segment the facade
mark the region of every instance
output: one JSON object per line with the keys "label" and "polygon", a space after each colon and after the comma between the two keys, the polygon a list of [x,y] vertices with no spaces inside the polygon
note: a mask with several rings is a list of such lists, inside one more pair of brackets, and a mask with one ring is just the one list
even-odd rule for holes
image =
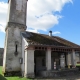
{"label": "facade", "polygon": [[[50,31],[49,35],[34,33],[26,31],[26,16],[27,4],[27,0],[11,0],[7,1],[9,2],[8,20],[7,25],[5,31],[6,31],[5,44],[4,50],[3,63],[3,71],[4,75],[15,75],[16,73],[20,73],[23,75],[21,76],[29,77],[33,77],[39,74],[43,71],[56,70],[60,69],[64,69],[69,66],[72,66],[74,69],[76,66],[77,62],[80,62],[80,53],[79,55],[80,50],[80,46],[71,42],[68,41],[62,38],[56,36],[52,36],[52,31]],[[77,58],[76,56],[77,53]]]}
{"label": "facade", "polygon": [[77,68],[76,67],[77,62],[80,62],[80,46],[71,42],[68,41],[62,38],[55,36],[50,36],[53,34],[49,33],[49,35],[34,33],[25,31],[25,32],[22,33],[22,47],[23,45],[22,50],[22,56],[23,54],[22,58],[24,59],[23,62],[24,63],[26,64],[22,64],[23,72],[24,73],[26,74],[24,76],[32,77],[36,75],[40,75],[43,71],[52,71],[56,70],[69,68],[69,66],[73,68]]}

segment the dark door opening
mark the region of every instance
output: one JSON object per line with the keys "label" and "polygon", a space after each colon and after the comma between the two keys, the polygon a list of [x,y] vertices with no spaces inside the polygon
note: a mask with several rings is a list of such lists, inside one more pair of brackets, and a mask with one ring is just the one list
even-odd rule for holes
{"label": "dark door opening", "polygon": [[35,75],[37,75],[36,70],[36,58],[34,58],[34,71]]}
{"label": "dark door opening", "polygon": [[34,55],[34,70],[35,76],[37,76],[41,73],[40,72],[46,69],[45,62],[45,53],[47,53],[43,50],[35,50]]}

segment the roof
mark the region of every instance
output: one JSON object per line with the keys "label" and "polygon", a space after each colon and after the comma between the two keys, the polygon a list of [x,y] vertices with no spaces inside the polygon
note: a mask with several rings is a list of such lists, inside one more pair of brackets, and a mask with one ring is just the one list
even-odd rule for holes
{"label": "roof", "polygon": [[23,34],[22,35],[30,45],[44,45],[49,46],[47,45],[52,46],[58,46],[67,47],[71,47],[74,48],[72,47],[76,48],[80,48],[80,46],[67,40],[57,36],[51,36],[43,34],[35,33],[26,31],[21,33]]}

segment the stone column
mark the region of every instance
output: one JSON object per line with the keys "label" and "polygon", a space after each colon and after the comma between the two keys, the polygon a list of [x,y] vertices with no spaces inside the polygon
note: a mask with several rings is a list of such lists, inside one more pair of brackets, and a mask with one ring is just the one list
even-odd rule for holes
{"label": "stone column", "polygon": [[48,48],[46,54],[46,66],[47,70],[51,70],[51,49]]}
{"label": "stone column", "polygon": [[80,61],[80,51],[79,53],[79,63]]}
{"label": "stone column", "polygon": [[60,64],[61,68],[65,68],[65,56],[63,52],[60,57]]}
{"label": "stone column", "polygon": [[67,66],[71,65],[71,53],[69,51],[66,56],[67,62]]}
{"label": "stone column", "polygon": [[72,50],[71,57],[72,66],[75,67],[76,67],[76,61],[75,52],[76,51]]}
{"label": "stone column", "polygon": [[25,67],[24,72],[24,77],[27,77],[27,52],[28,54],[27,50],[25,50],[24,57],[24,69]]}
{"label": "stone column", "polygon": [[27,49],[25,53],[25,75],[23,76],[27,77],[34,78],[34,50],[33,49],[31,50],[32,49]]}

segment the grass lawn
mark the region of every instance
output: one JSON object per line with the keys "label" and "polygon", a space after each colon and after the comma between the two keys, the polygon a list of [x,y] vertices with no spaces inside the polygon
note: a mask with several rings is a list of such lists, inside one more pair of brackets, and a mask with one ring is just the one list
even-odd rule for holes
{"label": "grass lawn", "polygon": [[76,64],[76,66],[80,66],[80,64]]}
{"label": "grass lawn", "polygon": [[30,80],[30,79],[17,77],[4,77],[2,74],[2,66],[0,66],[0,80]]}

